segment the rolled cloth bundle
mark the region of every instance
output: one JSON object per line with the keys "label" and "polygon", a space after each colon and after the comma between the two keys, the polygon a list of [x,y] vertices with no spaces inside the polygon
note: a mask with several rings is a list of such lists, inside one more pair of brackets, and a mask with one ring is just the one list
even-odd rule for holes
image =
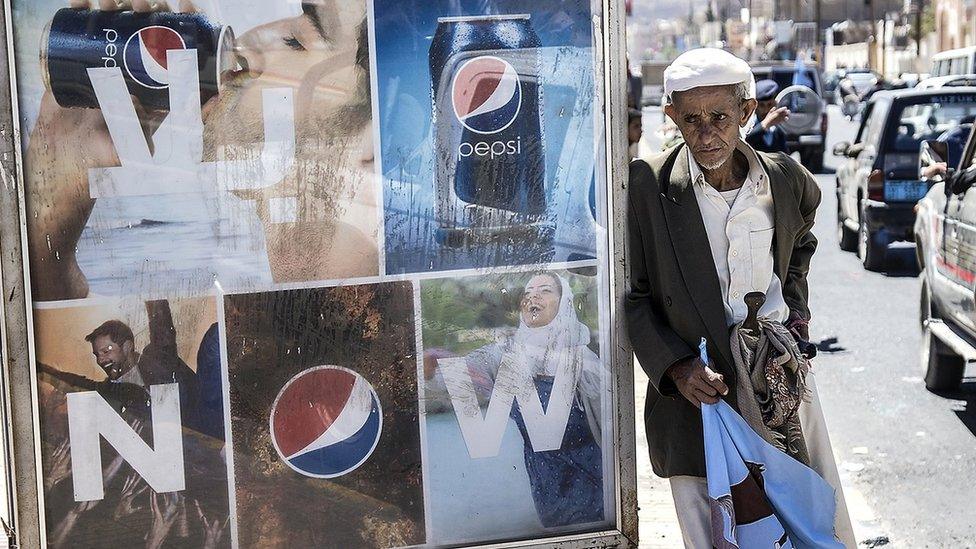
{"label": "rolled cloth bundle", "polygon": [[801,402],[809,397],[806,385],[806,377],[810,367],[808,359],[801,353],[793,336],[781,323],[759,318],[757,332],[742,327],[745,321],[736,324],[732,329],[730,341],[737,374],[737,403],[740,413],[746,421],[765,441],[808,466],[810,461],[803,435],[798,412]]}

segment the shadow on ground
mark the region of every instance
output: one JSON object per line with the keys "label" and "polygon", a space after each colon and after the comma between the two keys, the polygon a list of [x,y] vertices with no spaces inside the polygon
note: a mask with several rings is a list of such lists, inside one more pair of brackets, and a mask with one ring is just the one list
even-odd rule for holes
{"label": "shadow on ground", "polygon": [[965,403],[964,407],[953,411],[968,430],[976,436],[976,377],[970,377],[964,378],[963,382],[958,389],[951,391],[942,391],[934,392],[937,396],[957,401],[961,401]]}

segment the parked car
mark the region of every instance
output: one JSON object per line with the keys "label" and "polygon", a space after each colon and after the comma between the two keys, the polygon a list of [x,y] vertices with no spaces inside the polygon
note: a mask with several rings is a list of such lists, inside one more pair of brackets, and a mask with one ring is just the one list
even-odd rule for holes
{"label": "parked car", "polygon": [[915,204],[928,192],[931,182],[918,179],[919,148],[922,142],[936,139],[976,114],[976,87],[953,87],[924,90],[909,89],[877,92],[865,106],[860,125],[854,143],[838,142],[833,151],[834,155],[848,157],[838,168],[836,177],[838,201],[837,224],[841,249],[848,251],[857,251],[866,269],[876,271],[883,270],[888,244],[900,241],[914,241]]}
{"label": "parked car", "polygon": [[[967,363],[976,359],[976,294],[973,289],[976,277],[976,186],[976,145],[970,137],[957,161],[953,163],[946,143],[924,142],[922,147],[919,177],[934,177],[934,184],[918,205],[918,213],[914,226],[917,258],[922,269],[922,283],[920,297],[920,319],[923,332],[921,358],[925,374],[925,386],[931,390],[950,390],[959,387]],[[943,169],[928,169],[940,163]]]}
{"label": "parked car", "polygon": [[953,75],[933,77],[918,82],[914,87],[919,90],[935,88],[959,86],[965,87],[970,86],[976,86],[976,74],[965,74],[961,75]]}
{"label": "parked car", "polygon": [[[803,164],[815,173],[822,171],[825,142],[825,137],[827,130],[827,117],[826,108],[821,104],[819,119],[810,121],[809,125],[796,131],[785,129],[788,153],[799,152]],[[786,88],[798,82],[802,82],[813,90],[818,97],[823,97],[823,89],[820,72],[814,64],[806,64],[798,75],[794,62],[790,61],[779,64],[761,64],[753,66],[753,74],[757,80],[768,79],[776,81],[781,90]]]}
{"label": "parked car", "polygon": [[931,61],[931,76],[935,77],[940,76],[968,74],[976,72],[976,47],[970,46],[967,47],[940,52],[932,56]]}
{"label": "parked car", "polygon": [[[881,80],[881,77],[873,72],[865,69],[856,71],[848,71],[842,80],[847,80],[851,89],[860,97],[867,93],[870,90]],[[838,97],[838,104],[842,103],[844,97]],[[841,89],[840,85],[837,90]]]}

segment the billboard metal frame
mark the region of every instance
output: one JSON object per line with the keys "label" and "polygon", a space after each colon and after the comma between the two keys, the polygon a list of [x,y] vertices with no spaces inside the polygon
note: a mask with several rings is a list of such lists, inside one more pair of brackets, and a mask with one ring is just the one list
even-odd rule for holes
{"label": "billboard metal frame", "polygon": [[[0,342],[4,364],[0,370],[0,426],[0,515],[15,532],[10,542],[20,547],[46,547],[44,509],[41,503],[42,485],[32,307],[27,246],[25,196],[12,21],[10,0],[2,0],[0,33],[0,139],[0,273],[2,292],[0,303]],[[491,548],[530,547],[586,548],[597,547],[636,547],[638,538],[633,355],[626,333],[621,299],[627,286],[626,259],[626,179],[628,160],[626,130],[628,117],[625,21],[625,0],[594,0],[594,6],[602,7],[599,20],[594,22],[596,55],[602,66],[601,80],[605,141],[608,218],[606,240],[611,296],[611,361],[615,411],[617,529],[593,533],[484,545]]]}

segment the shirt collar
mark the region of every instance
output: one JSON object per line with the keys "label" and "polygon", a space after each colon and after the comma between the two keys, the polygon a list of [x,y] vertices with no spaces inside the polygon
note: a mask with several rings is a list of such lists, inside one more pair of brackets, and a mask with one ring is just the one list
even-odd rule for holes
{"label": "shirt collar", "polygon": [[[746,184],[752,183],[758,195],[768,188],[768,175],[758,157],[757,153],[751,146],[741,139],[739,139],[736,145],[736,149],[743,153],[746,157],[749,163],[749,172],[747,176]],[[707,185],[700,167],[691,152],[690,147],[686,147],[686,153],[688,157],[689,169],[692,182],[697,185]]]}

